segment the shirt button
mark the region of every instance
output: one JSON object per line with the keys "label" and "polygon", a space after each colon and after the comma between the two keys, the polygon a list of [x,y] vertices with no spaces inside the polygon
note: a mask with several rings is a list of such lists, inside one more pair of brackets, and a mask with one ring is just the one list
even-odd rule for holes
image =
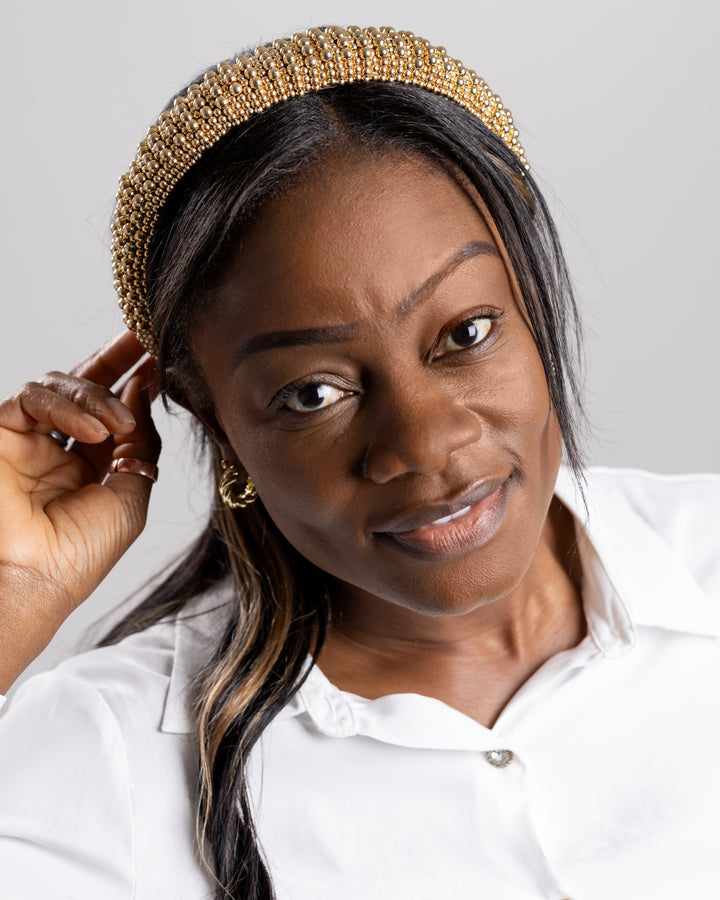
{"label": "shirt button", "polygon": [[484,755],[488,763],[497,768],[505,768],[513,762],[514,758],[514,753],[508,749],[498,749],[498,750],[485,751]]}

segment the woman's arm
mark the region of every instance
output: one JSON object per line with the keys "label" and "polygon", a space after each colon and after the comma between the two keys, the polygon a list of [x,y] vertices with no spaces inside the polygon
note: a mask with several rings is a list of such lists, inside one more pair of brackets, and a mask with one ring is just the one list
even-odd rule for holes
{"label": "woman's arm", "polygon": [[[113,458],[130,457],[156,463],[161,442],[150,417],[152,362],[143,363],[115,396],[109,389],[142,358],[144,351],[131,332],[126,332],[65,374],[54,372],[26,385],[0,405],[0,692],[5,692],[22,671],[43,651],[67,616],[88,597],[139,534],[144,526],[152,481],[145,476],[125,473],[107,474]],[[67,450],[50,434],[59,431],[75,442]]]}

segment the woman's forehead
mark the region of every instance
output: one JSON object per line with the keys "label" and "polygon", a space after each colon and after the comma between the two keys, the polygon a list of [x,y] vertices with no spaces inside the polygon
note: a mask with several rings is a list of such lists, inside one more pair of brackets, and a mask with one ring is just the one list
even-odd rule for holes
{"label": "woman's forehead", "polygon": [[330,155],[267,204],[249,231],[242,236],[230,257],[225,282],[234,282],[234,290],[251,291],[268,282],[279,284],[286,279],[318,286],[331,281],[340,282],[355,277],[384,280],[411,264],[419,268],[418,277],[422,281],[422,268],[438,265],[470,243],[481,241],[493,245],[498,242],[476,201],[453,175],[415,155],[387,154]]}

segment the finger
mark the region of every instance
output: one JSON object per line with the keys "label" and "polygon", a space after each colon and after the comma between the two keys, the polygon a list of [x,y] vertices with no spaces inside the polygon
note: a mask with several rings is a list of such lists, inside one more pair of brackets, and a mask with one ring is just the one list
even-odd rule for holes
{"label": "finger", "polygon": [[153,370],[152,365],[144,365],[129,381],[122,391],[121,399],[133,414],[136,424],[132,432],[122,436],[115,436],[116,449],[113,454],[114,458],[124,457],[134,457],[155,463],[161,450],[161,441],[152,419],[151,410],[154,389]]}
{"label": "finger", "polygon": [[[122,399],[115,397],[105,389],[93,386],[97,390],[104,392],[110,399],[107,403],[121,406],[133,423],[122,428],[111,428],[114,439],[98,444],[74,444],[72,450],[92,466],[101,480],[107,475],[108,467],[113,456],[118,459],[118,454],[114,452],[118,446],[128,447],[140,442],[140,453],[144,451],[146,435],[157,436],[150,415],[149,406],[158,394],[158,386],[155,377],[155,361],[149,357],[135,371],[122,388],[121,395]],[[133,406],[137,408],[135,413],[122,401],[135,396],[138,390],[142,390],[143,397],[147,397],[148,403],[141,403],[137,407],[137,401],[133,399]],[[97,413],[98,418],[107,424],[111,421],[101,408]],[[137,415],[141,415],[143,419],[138,430]],[[129,384],[135,378],[135,384]],[[159,444],[156,452],[159,453]],[[95,408],[89,407],[94,412]]]}
{"label": "finger", "polygon": [[134,416],[127,406],[106,387],[85,379],[59,372],[49,372],[40,379],[39,384],[72,402],[86,413],[102,422],[109,433],[118,434],[130,433],[135,425]]}
{"label": "finger", "polygon": [[144,385],[149,394],[151,402],[159,396],[160,390],[159,382],[156,376],[156,363],[154,359],[148,356],[141,364],[134,369],[128,377],[115,386],[114,393],[121,395],[131,377],[137,374],[142,374]]}
{"label": "finger", "polygon": [[90,443],[96,443],[106,440],[110,434],[106,425],[94,416],[84,411],[73,401],[38,383],[28,383],[17,394],[0,404],[0,426],[22,433],[37,430],[46,432],[55,429],[79,441]]}
{"label": "finger", "polygon": [[87,379],[110,389],[114,385],[147,353],[132,332],[126,331],[106,344],[70,370],[70,374]]}
{"label": "finger", "polygon": [[[134,414],[137,424],[132,432],[122,437],[116,436],[113,459],[130,458],[156,463],[160,453],[161,441],[151,416],[151,386],[148,380],[153,369],[145,368],[131,378],[122,393],[122,400]],[[112,489],[143,523],[152,486],[152,480],[143,475],[125,472],[119,472],[108,475],[105,484]]]}

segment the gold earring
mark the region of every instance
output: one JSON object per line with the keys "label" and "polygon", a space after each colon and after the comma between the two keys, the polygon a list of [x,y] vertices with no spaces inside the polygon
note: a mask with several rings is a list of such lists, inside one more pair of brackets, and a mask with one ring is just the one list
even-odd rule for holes
{"label": "gold earring", "polygon": [[239,473],[236,467],[225,460],[221,460],[222,475],[218,488],[219,493],[224,503],[231,509],[245,508],[257,499],[257,492],[249,476],[248,476],[241,490],[236,490],[235,486],[240,479]]}

